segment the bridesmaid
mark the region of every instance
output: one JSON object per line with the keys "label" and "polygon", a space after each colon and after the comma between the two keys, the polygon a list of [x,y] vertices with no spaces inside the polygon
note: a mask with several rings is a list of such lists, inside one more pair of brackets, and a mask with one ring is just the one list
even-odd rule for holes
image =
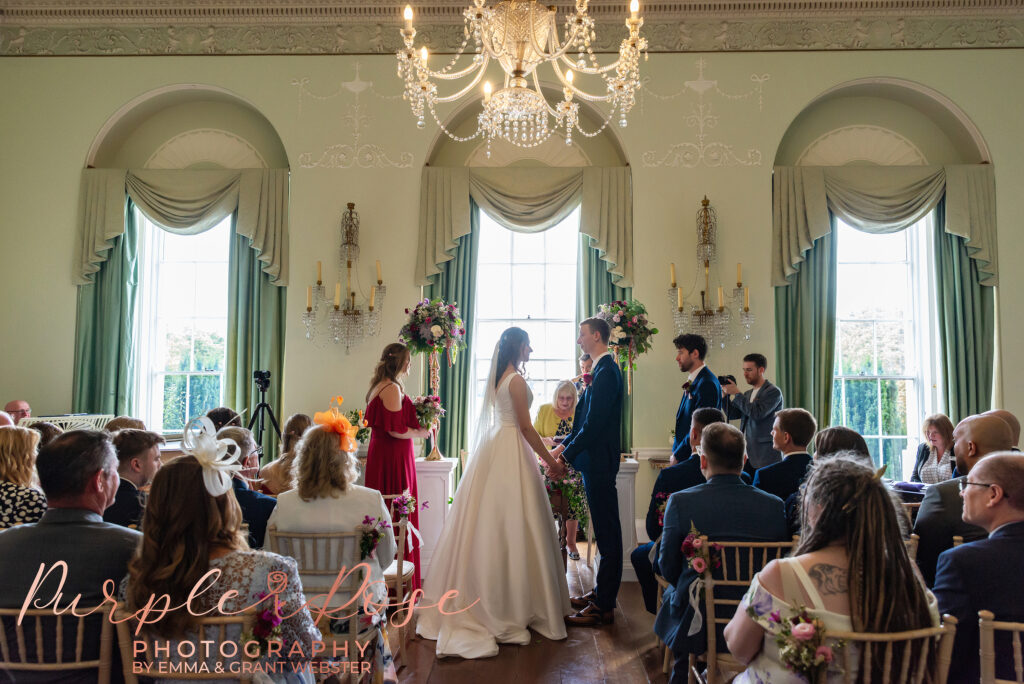
{"label": "bridesmaid", "polygon": [[[365,486],[380,491],[383,496],[403,494],[407,489],[417,500],[417,510],[421,503],[418,498],[413,439],[428,437],[429,431],[420,426],[413,403],[404,393],[400,378],[408,374],[411,356],[407,346],[394,342],[384,348],[366,396],[367,406],[364,417],[371,429],[371,435],[366,463]],[[421,586],[420,575],[419,548],[415,547],[406,556],[416,567],[412,587],[417,590]],[[410,523],[419,529],[418,510],[410,514]]]}

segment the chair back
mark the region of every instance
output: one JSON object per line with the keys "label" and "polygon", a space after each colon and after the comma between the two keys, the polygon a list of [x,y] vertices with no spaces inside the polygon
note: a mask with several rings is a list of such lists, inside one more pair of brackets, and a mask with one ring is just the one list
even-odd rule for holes
{"label": "chair back", "polygon": [[[325,594],[330,591],[342,567],[349,571],[360,563],[360,539],[367,527],[361,526],[350,532],[304,533],[282,531],[272,524],[267,531],[270,550],[277,554],[293,558],[297,565],[297,570],[302,578],[303,592],[308,599]],[[335,589],[332,605],[345,605],[360,591],[366,570],[360,569],[346,574]],[[351,603],[353,610],[362,605],[362,598]],[[338,613],[348,615],[351,611],[347,609]],[[322,598],[315,604],[314,608],[322,604]]]}
{"label": "chair back", "polygon": [[757,543],[751,542],[714,542],[701,535],[704,547],[710,549],[712,544],[717,544],[721,567],[717,569],[710,567],[703,573],[704,587],[705,621],[707,628],[707,681],[719,681],[719,670],[741,671],[745,668],[728,653],[720,653],[718,647],[718,632],[730,621],[741,601],[735,597],[738,592],[744,592],[749,586],[753,577],[771,561],[786,557],[793,549],[794,541]]}
{"label": "chair back", "polygon": [[[995,621],[995,615],[990,611],[984,610],[979,612],[980,655],[981,661],[981,684],[1024,684],[1024,655],[1022,655],[1022,642],[1021,635],[1024,631],[1024,622],[1007,622]],[[1000,679],[996,677],[996,631],[1006,633],[999,635],[1006,637],[1013,654],[1014,679]]]}
{"label": "chair back", "polygon": [[905,546],[909,557],[911,561],[916,562],[916,557],[920,539],[918,534],[911,534],[909,538],[905,540]]}
{"label": "chair back", "polygon": [[[145,629],[138,630],[138,622],[123,604],[118,604],[115,617],[124,678],[126,684],[139,684],[137,669],[150,676],[165,674],[176,680],[222,680],[227,676],[243,684],[250,684],[253,668],[249,665],[254,662],[240,643],[231,657],[226,657],[218,645],[232,641],[238,641],[242,634],[251,633],[255,622],[255,609],[237,615],[201,617],[191,629],[187,639],[173,640],[169,645],[167,639]],[[184,657],[187,652],[182,650],[185,643],[191,643],[194,648],[192,657]],[[204,641],[215,646],[209,648],[203,645]]]}
{"label": "chair back", "polygon": [[921,501],[913,502],[907,502],[903,501],[905,502],[901,502],[904,509],[910,518],[911,522],[915,522],[918,513],[921,505]]}
{"label": "chair back", "polygon": [[[0,671],[19,672],[62,672],[89,669],[98,670],[98,684],[109,684],[111,675],[113,636],[113,627],[109,619],[111,608],[107,603],[97,608],[81,608],[76,612],[92,614],[86,617],[76,617],[72,615],[55,615],[50,609],[26,610],[24,618],[19,625],[17,619],[22,609],[0,609]],[[95,643],[96,621],[102,621],[99,631],[99,641]],[[17,674],[11,674],[12,681],[17,681]]]}
{"label": "chair back", "polygon": [[[871,682],[875,684],[923,684],[927,682],[946,684],[951,657],[957,622],[952,616],[944,615],[940,626],[916,630],[890,633],[862,633],[829,630],[825,639],[832,643],[837,665],[843,669],[843,684],[853,684],[860,681]],[[878,676],[860,678],[860,673],[870,673],[879,663],[882,669]],[[934,672],[929,672],[929,658],[934,654]],[[824,673],[819,681],[823,684],[826,678]],[[875,647],[884,647],[880,655]],[[840,640],[844,641],[841,646],[835,644]],[[876,656],[880,656],[881,662],[875,660]],[[898,674],[893,674],[893,669],[898,669]]]}

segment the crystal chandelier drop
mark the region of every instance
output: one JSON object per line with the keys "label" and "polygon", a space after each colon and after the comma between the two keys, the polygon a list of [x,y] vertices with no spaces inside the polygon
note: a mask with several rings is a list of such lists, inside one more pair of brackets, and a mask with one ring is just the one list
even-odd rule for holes
{"label": "crystal chandelier drop", "polygon": [[[642,52],[646,57],[647,41],[639,32],[644,20],[639,15],[639,0],[631,0],[629,18],[624,22],[630,34],[620,44],[618,60],[602,67],[591,48],[596,38],[594,19],[588,14],[588,0],[576,0],[575,11],[564,19],[564,41],[559,42],[556,8],[540,6],[535,0],[501,0],[491,7],[485,6],[486,0],[473,0],[474,4],[463,12],[465,19],[464,39],[450,63],[437,70],[430,69],[428,48],[415,49],[412,7],[406,6],[404,13],[405,27],[401,31],[405,47],[397,53],[399,77],[404,81],[403,99],[408,100],[419,127],[424,127],[427,111],[447,135],[458,142],[484,137],[489,157],[492,140],[496,138],[521,147],[532,147],[542,144],[558,129],[564,129],[566,144],[571,144],[574,130],[591,137],[600,131],[587,132],[579,127],[579,105],[574,99],[610,103],[610,112],[602,128],[618,113],[620,127],[625,127],[639,87],[639,59]],[[455,102],[480,85],[491,59],[498,61],[504,73],[504,86],[495,92],[489,81],[483,83],[483,108],[478,116],[476,133],[467,137],[458,137],[444,126],[435,109],[437,104]],[[562,85],[563,99],[552,106],[543,94],[536,69],[545,62],[550,63],[555,76]],[[580,89],[575,82],[575,73],[603,80],[602,91],[595,94]],[[468,85],[448,95],[440,95],[437,82],[462,80],[469,79]],[[469,66],[454,69],[473,41]]]}

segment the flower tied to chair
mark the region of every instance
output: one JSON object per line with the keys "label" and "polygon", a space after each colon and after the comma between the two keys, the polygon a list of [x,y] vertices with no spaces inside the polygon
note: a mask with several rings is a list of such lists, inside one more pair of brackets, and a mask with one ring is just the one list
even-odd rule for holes
{"label": "flower tied to chair", "polygon": [[184,432],[182,442],[182,451],[196,459],[201,466],[205,488],[211,496],[217,497],[231,490],[233,477],[242,473],[243,467],[238,458],[241,449],[233,439],[217,439],[215,427],[208,417],[202,416],[189,421]]}
{"label": "flower tied to chair", "polygon": [[339,395],[332,399],[330,408],[324,412],[315,412],[313,422],[324,427],[328,431],[337,433],[339,437],[339,448],[345,452],[353,452],[357,450],[358,446],[356,438],[359,428],[353,425],[347,417],[340,412],[340,407],[343,402],[343,397]]}

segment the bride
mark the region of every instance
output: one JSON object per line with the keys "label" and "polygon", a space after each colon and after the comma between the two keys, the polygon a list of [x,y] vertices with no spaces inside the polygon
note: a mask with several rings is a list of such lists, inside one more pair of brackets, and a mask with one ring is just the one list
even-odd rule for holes
{"label": "bride", "polygon": [[450,515],[439,538],[424,586],[424,606],[436,605],[444,593],[456,589],[458,596],[444,601],[444,614],[432,607],[418,611],[417,635],[437,641],[436,656],[487,657],[498,655],[498,643],[528,644],[531,639],[528,627],[553,641],[567,638],[563,617],[571,612],[567,584],[546,489],[534,453],[544,461],[553,475],[564,474],[564,466],[552,459],[532,425],[528,411],[533,397],[521,373],[531,351],[527,332],[514,326],[503,332],[494,352],[473,455],[461,480]]}

